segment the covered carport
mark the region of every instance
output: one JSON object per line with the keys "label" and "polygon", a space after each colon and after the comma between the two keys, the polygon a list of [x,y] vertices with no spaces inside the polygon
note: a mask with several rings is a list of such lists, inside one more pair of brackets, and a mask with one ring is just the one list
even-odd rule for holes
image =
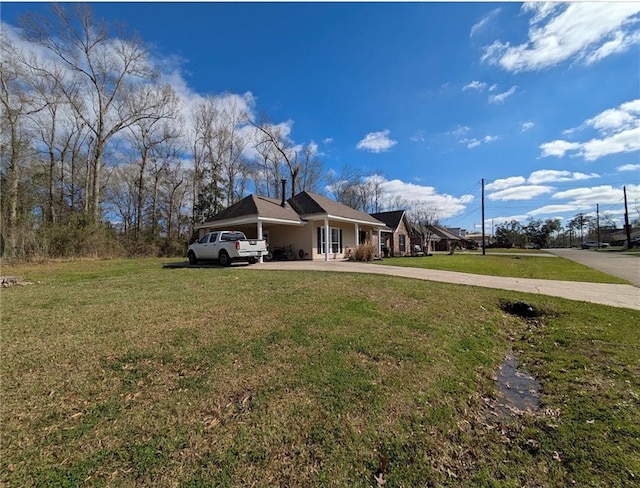
{"label": "covered carport", "polygon": [[209,220],[195,227],[197,228],[199,237],[211,231],[225,229],[242,231],[250,239],[262,238],[266,239],[268,245],[283,239],[285,235],[289,235],[296,228],[303,227],[305,223],[286,201],[253,195],[249,195],[242,200],[224,210]]}

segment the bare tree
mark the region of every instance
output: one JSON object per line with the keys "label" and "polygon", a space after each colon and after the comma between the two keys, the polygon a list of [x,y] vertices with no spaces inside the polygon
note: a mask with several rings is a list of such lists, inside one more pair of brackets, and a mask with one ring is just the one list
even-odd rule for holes
{"label": "bare tree", "polygon": [[[135,147],[139,157],[138,162],[136,220],[134,230],[134,237],[138,240],[143,226],[143,217],[146,175],[151,158],[155,165],[154,203],[156,199],[158,175],[159,169],[157,165],[159,148],[180,136],[179,128],[172,122],[178,114],[178,97],[169,85],[155,87],[149,87],[148,98],[157,97],[158,101],[154,103],[163,108],[157,112],[157,117],[141,119],[129,126],[131,144]],[[154,216],[151,221],[155,223],[155,202],[154,205]]]}
{"label": "bare tree", "polygon": [[[146,86],[155,79],[156,73],[152,68],[145,49],[141,41],[122,32],[118,32],[118,37],[111,37],[107,23],[95,21],[91,8],[83,4],[75,4],[68,10],[55,3],[50,16],[28,14],[21,21],[24,35],[28,40],[46,48],[70,75],[68,80],[60,80],[61,91],[93,135],[89,168],[91,173],[90,197],[88,209],[92,218],[97,221],[101,215],[100,203],[101,181],[103,166],[102,160],[107,144],[115,134],[143,119],[156,118],[161,108],[156,97],[151,96]],[[53,72],[48,72],[52,77],[57,75]]]}
{"label": "bare tree", "polygon": [[404,207],[407,211],[407,215],[412,226],[422,236],[422,242],[421,247],[426,250],[427,255],[432,252],[431,244],[433,239],[433,226],[438,224],[439,218],[439,212],[437,208],[422,201],[407,202]]}
{"label": "bare tree", "polygon": [[249,141],[241,134],[241,130],[246,124],[249,117],[246,111],[239,106],[236,98],[226,93],[214,98],[215,102],[220,106],[216,130],[216,141],[217,157],[220,163],[221,176],[225,195],[226,206],[233,204],[240,199],[246,186],[249,169],[248,164],[243,153]]}
{"label": "bare tree", "polygon": [[281,189],[280,182],[282,177],[280,160],[274,147],[270,144],[263,144],[257,143],[254,148],[259,155],[252,166],[251,172],[255,187],[258,193],[267,197],[279,198]]}
{"label": "bare tree", "polygon": [[[270,145],[273,149],[271,155],[272,161],[278,168],[281,164],[286,169],[288,178],[290,179],[291,197],[293,197],[296,193],[297,178],[301,168],[298,162],[298,155],[293,146],[291,140],[284,135],[281,127],[270,123],[265,115],[262,115],[260,123],[256,123],[249,120],[249,123],[256,128],[262,137],[256,145],[256,147],[263,145]],[[276,179],[276,186],[280,183]],[[276,187],[276,194],[280,193]]]}
{"label": "bare tree", "polygon": [[2,137],[0,158],[2,163],[3,181],[3,222],[6,227],[4,231],[7,235],[8,253],[14,255],[17,251],[17,239],[16,239],[18,219],[19,193],[18,189],[22,170],[26,162],[28,154],[33,152],[33,136],[28,125],[28,117],[40,111],[42,107],[36,105],[29,86],[25,83],[27,73],[23,65],[19,62],[18,57],[13,45],[3,36],[0,40],[1,47],[0,92],[0,115],[2,122]]}
{"label": "bare tree", "polygon": [[193,204],[192,219],[194,223],[200,222],[219,211],[222,207],[222,194],[220,186],[221,154],[218,127],[220,116],[215,97],[208,97],[197,105],[193,117],[193,131],[189,138],[194,165],[194,180],[192,188],[193,194]]}
{"label": "bare tree", "polygon": [[303,191],[317,192],[322,178],[322,163],[318,157],[317,146],[315,143],[311,142],[302,148],[303,149],[299,152],[300,168],[298,181],[300,190]]}

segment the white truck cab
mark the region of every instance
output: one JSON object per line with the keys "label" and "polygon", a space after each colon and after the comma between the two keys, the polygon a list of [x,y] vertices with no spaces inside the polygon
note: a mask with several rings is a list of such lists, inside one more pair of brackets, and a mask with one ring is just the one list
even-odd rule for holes
{"label": "white truck cab", "polygon": [[222,266],[229,266],[235,261],[243,261],[253,264],[257,262],[261,256],[267,254],[267,249],[265,239],[247,239],[244,233],[240,231],[232,231],[222,230],[208,233],[189,246],[187,253],[190,264],[195,265],[202,260],[217,260]]}

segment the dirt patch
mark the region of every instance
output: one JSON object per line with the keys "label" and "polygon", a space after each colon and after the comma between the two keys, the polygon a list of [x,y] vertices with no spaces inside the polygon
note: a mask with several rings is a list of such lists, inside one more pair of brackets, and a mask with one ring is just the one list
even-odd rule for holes
{"label": "dirt patch", "polygon": [[512,315],[515,315],[524,318],[532,318],[539,317],[544,314],[534,306],[523,301],[512,302],[510,301],[506,301],[501,303],[502,310]]}

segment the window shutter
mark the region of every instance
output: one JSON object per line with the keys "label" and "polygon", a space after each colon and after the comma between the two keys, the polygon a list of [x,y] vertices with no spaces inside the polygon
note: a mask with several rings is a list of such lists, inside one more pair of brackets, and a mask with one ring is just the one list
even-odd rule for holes
{"label": "window shutter", "polygon": [[339,252],[342,253],[343,251],[343,231],[341,228],[339,231]]}
{"label": "window shutter", "polygon": [[318,254],[322,254],[321,241],[321,233],[322,229],[323,228],[319,227],[317,229],[317,244]]}

